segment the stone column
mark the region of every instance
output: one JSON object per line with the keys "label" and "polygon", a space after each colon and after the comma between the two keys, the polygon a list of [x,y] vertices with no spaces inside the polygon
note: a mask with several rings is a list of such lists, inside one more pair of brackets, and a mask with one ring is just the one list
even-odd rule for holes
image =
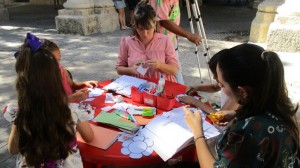
{"label": "stone column", "polygon": [[253,4],[252,5],[251,4],[252,8],[257,9],[259,4],[264,0],[252,0],[254,1],[249,1]]}
{"label": "stone column", "polygon": [[56,23],[56,26],[58,33],[72,34],[76,34],[87,35],[97,32],[95,29],[96,25],[96,18],[94,12],[94,4],[89,0],[68,0],[62,5],[66,8],[58,11],[58,17],[57,15],[55,19]]}
{"label": "stone column", "polygon": [[0,21],[10,20],[9,19],[9,15],[8,11],[4,6],[4,0],[0,0]]}
{"label": "stone column", "polygon": [[58,13],[59,14],[56,18],[56,26],[58,33],[74,34],[89,35],[95,33],[101,32],[102,33],[107,32],[111,32],[118,29],[118,15],[114,7],[114,4],[112,0],[69,0],[63,5],[66,9],[59,10]]}
{"label": "stone column", "polygon": [[267,40],[267,48],[268,50],[285,52],[300,52],[300,1],[298,0],[285,0],[285,3],[277,8],[277,14],[273,23],[270,24]]}
{"label": "stone column", "polygon": [[120,26],[119,25],[118,14],[114,6],[114,4],[112,0],[94,0],[95,9],[95,13],[97,17],[98,28],[100,33],[112,32],[119,29]]}
{"label": "stone column", "polygon": [[68,1],[64,3],[63,6],[67,9],[85,9],[94,7],[93,1],[91,0],[66,0]]}
{"label": "stone column", "polygon": [[284,2],[284,0],[265,0],[258,5],[258,10],[256,16],[252,22],[251,27],[249,40],[250,42],[259,43],[265,43],[266,41],[269,28],[270,24],[274,21],[275,15],[276,15],[278,6],[282,5]]}

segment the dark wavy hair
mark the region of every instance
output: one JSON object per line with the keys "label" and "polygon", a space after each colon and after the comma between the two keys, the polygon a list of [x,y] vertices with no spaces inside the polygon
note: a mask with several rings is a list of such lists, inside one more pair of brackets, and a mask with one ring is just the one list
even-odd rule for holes
{"label": "dark wavy hair", "polygon": [[56,43],[55,43],[52,41],[47,39],[43,39],[43,46],[42,44],[41,48],[47,50],[51,52],[55,50],[59,50],[59,48]]}
{"label": "dark wavy hair", "polygon": [[225,81],[228,82],[232,90],[236,91],[239,86],[248,86],[251,90],[246,104],[242,104],[241,108],[237,110],[237,116],[242,118],[264,113],[269,112],[279,117],[289,129],[292,136],[299,145],[299,130],[297,123],[296,113],[299,106],[300,105],[294,106],[288,96],[288,92],[286,86],[284,76],[284,70],[282,62],[276,53],[271,51],[266,51],[262,48],[253,44],[242,44],[229,49],[221,54],[219,58],[219,67],[222,71],[222,76]]}
{"label": "dark wavy hair", "polygon": [[137,4],[137,5],[134,12],[134,21],[133,30],[133,34],[137,36],[138,34],[136,30],[137,28],[137,26],[141,26],[144,29],[149,29],[154,28],[155,30],[155,32],[157,32],[156,25],[155,26],[156,18],[156,13],[152,6],[149,3],[148,5],[148,1],[142,1]]}
{"label": "dark wavy hair", "polygon": [[21,154],[25,157],[27,165],[30,166],[38,167],[43,163],[49,161],[53,161],[62,159],[66,159],[68,155],[74,151],[70,145],[75,139],[74,125],[69,107],[68,106],[66,94],[62,84],[62,79],[58,64],[51,52],[43,49],[39,49],[33,53],[30,48],[23,45],[20,50],[15,67],[17,75],[16,87],[17,91],[19,111],[16,118],[16,132],[19,138],[18,146]]}
{"label": "dark wavy hair", "polygon": [[211,58],[208,63],[209,68],[215,77],[217,77],[217,72],[216,70],[218,63],[220,55],[223,55],[221,54],[227,51],[227,49],[223,49],[225,50],[222,50],[218,52],[212,57]]}

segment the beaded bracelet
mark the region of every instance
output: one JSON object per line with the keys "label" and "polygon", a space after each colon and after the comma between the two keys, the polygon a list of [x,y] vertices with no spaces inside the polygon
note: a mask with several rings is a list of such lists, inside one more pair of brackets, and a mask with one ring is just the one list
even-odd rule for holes
{"label": "beaded bracelet", "polygon": [[194,138],[194,142],[195,142],[199,139],[202,138],[206,139],[207,138],[203,135],[200,136],[196,138]]}

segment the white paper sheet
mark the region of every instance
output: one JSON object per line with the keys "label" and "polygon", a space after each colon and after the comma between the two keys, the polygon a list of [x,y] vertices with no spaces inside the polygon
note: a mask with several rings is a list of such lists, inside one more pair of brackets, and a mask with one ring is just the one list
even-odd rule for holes
{"label": "white paper sheet", "polygon": [[94,100],[96,98],[88,98],[84,100],[82,101],[84,102],[89,102]]}
{"label": "white paper sheet", "polygon": [[102,93],[105,91],[99,88],[90,88],[87,90],[91,91],[89,93],[89,97],[94,97],[102,95]]}
{"label": "white paper sheet", "polygon": [[111,89],[116,91],[119,94],[129,97],[131,96],[131,86],[139,87],[140,84],[148,82],[146,80],[130,76],[124,75],[123,75],[103,88],[103,89],[107,90]]}
{"label": "white paper sheet", "polygon": [[150,67],[144,68],[143,65],[139,65],[136,70],[138,71],[136,72],[139,72],[143,77],[145,75],[149,68]]}

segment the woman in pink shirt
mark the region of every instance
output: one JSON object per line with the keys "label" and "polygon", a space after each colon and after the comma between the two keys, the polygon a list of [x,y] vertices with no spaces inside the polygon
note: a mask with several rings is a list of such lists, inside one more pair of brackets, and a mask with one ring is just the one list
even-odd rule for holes
{"label": "woman in pink shirt", "polygon": [[[134,18],[135,24],[133,27],[133,36],[127,36],[121,38],[118,60],[116,65],[116,69],[119,75],[129,75],[139,77],[155,78],[159,78],[162,73],[166,80],[176,82],[175,76],[178,70],[178,62],[177,62],[175,50],[171,41],[167,36],[156,32],[156,14],[154,10],[150,5],[143,3],[139,3],[136,8],[134,14]],[[143,67],[148,69],[146,73],[142,76],[137,70],[138,66],[142,64],[143,62]]]}

